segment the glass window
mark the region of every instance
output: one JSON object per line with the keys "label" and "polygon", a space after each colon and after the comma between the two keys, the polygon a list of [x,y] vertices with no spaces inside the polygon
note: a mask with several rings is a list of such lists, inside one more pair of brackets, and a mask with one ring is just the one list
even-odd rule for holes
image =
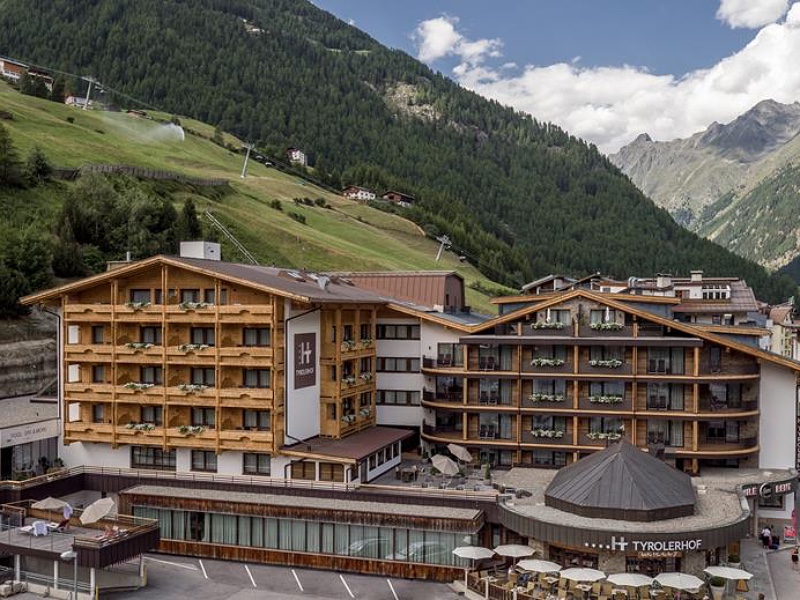
{"label": "glass window", "polygon": [[650,419],[647,423],[647,442],[662,444],[673,447],[682,447],[684,444],[684,427],[682,421],[656,420]]}
{"label": "glass window", "polygon": [[265,327],[263,328],[243,328],[243,346],[262,347],[268,347],[271,343],[270,329]]}
{"label": "glass window", "polygon": [[146,326],[140,328],[140,341],[143,343],[149,343],[155,345],[162,345],[163,331],[161,327],[150,326]]}
{"label": "glass window", "polygon": [[131,463],[132,468],[137,468],[167,470],[174,471],[176,466],[176,449],[164,450],[154,447],[134,446],[131,449],[132,456]]}
{"label": "glass window", "polygon": [[104,423],[105,406],[102,404],[92,404],[92,421],[95,423]]}
{"label": "glass window", "polygon": [[269,454],[259,453],[244,453],[243,458],[243,474],[267,475],[267,476],[271,474],[271,457]]}
{"label": "glass window", "polygon": [[151,291],[148,289],[131,289],[129,294],[129,298],[130,302],[135,303],[151,303]]}
{"label": "glass window", "polygon": [[266,431],[270,430],[271,426],[271,416],[270,411],[264,410],[253,410],[245,409],[243,412],[243,427],[247,429],[254,429]]}
{"label": "glass window", "polygon": [[215,332],[213,327],[191,327],[191,343],[196,344],[201,344],[211,346],[215,346]]}
{"label": "glass window", "polygon": [[371,325],[368,323],[365,324],[363,322],[360,326],[360,340],[367,340],[372,338],[371,329]]}
{"label": "glass window", "polygon": [[378,357],[376,360],[377,366],[377,371],[382,372],[419,372],[420,364],[419,358]]}
{"label": "glass window", "polygon": [[718,346],[709,346],[709,367],[712,372],[717,372],[721,371],[722,364],[722,348]]}
{"label": "glass window", "polygon": [[191,368],[191,383],[196,385],[215,386],[215,372],[214,368]]}
{"label": "glass window", "polygon": [[192,450],[191,455],[191,467],[193,471],[217,472],[217,457],[215,451]]}
{"label": "glass window", "polygon": [[420,325],[402,325],[380,324],[376,327],[378,339],[419,340],[420,338]]}
{"label": "glass window", "polygon": [[163,367],[157,366],[140,367],[140,383],[148,383],[154,385],[163,385]]}
{"label": "glass window", "polygon": [[212,289],[207,289],[203,290],[203,302],[207,304],[215,304],[215,291],[212,287]]}
{"label": "glass window", "polygon": [[243,369],[243,386],[251,388],[269,388],[271,384],[270,369]]}
{"label": "glass window", "polygon": [[92,383],[103,383],[106,381],[105,376],[105,365],[93,365],[92,368]]}
{"label": "glass window", "polygon": [[141,406],[141,422],[146,423],[150,423],[157,426],[163,426],[163,407],[159,406]]}
{"label": "glass window", "polygon": [[104,344],[104,334],[105,330],[104,326],[100,325],[96,325],[91,327],[91,331],[92,341],[93,344]]}
{"label": "glass window", "polygon": [[215,409],[210,407],[193,407],[191,415],[192,419],[192,426],[201,426],[211,428],[215,428]]}
{"label": "glass window", "polygon": [[181,303],[200,303],[200,289],[182,289],[180,292]]}
{"label": "glass window", "polygon": [[621,419],[616,417],[591,417],[589,420],[589,433],[620,433],[622,429],[623,423]]}

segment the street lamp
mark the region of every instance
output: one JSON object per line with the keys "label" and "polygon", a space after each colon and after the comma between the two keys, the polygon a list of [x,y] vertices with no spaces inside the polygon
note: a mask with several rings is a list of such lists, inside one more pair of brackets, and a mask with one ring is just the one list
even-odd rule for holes
{"label": "street lamp", "polygon": [[78,553],[74,550],[71,550],[60,553],[60,558],[66,562],[73,561],[73,587],[72,600],[77,600],[77,559]]}

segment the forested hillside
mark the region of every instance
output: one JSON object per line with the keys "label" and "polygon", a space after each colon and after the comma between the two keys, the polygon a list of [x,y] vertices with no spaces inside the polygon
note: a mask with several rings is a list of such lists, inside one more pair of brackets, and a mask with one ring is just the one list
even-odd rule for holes
{"label": "forested hillside", "polygon": [[[109,88],[108,97],[129,105],[129,95],[171,112],[203,119],[279,155],[288,145],[301,148],[313,155],[316,175],[335,187],[351,183],[409,192],[420,200],[410,216],[430,232],[448,232],[456,247],[493,279],[513,285],[554,270],[579,274],[597,271],[622,277],[660,272],[685,273],[697,267],[711,274],[742,275],[764,299],[780,299],[792,294],[792,285],[717,246],[681,229],[666,212],[655,207],[596,149],[558,129],[470,93],[401,52],[384,48],[366,35],[302,0],[52,0],[48,2],[0,0],[0,54],[73,73],[91,74]],[[67,81],[76,92],[82,82]]]}

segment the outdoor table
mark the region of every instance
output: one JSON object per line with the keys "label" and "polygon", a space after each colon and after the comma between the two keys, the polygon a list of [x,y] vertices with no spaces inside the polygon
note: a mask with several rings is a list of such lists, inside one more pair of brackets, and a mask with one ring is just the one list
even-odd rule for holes
{"label": "outdoor table", "polygon": [[591,584],[582,583],[578,583],[577,585],[576,583],[576,588],[580,590],[584,593],[584,598],[590,592],[592,588]]}
{"label": "outdoor table", "polygon": [[401,480],[404,482],[410,482],[414,481],[416,472],[413,468],[402,468],[401,471]]}
{"label": "outdoor table", "polygon": [[611,592],[613,594],[611,595],[623,594],[627,597],[629,593],[627,589],[625,588],[612,588]]}

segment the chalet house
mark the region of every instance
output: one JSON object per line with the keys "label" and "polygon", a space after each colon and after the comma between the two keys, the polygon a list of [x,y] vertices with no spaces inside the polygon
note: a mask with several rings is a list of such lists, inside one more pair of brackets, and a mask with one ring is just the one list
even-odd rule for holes
{"label": "chalet house", "polygon": [[376,193],[370,189],[353,185],[345,187],[341,194],[346,198],[363,202],[371,201],[376,199]]}
{"label": "chalet house", "polygon": [[28,66],[24,64],[9,58],[0,57],[0,76],[13,81],[18,81],[23,74],[28,72]]}
{"label": "chalet house", "polygon": [[91,108],[94,103],[92,100],[89,100],[87,106],[87,100],[85,97],[73,96],[67,96],[64,101],[65,105],[80,108]]}
{"label": "chalet house", "polygon": [[405,208],[409,208],[414,205],[415,200],[412,196],[396,191],[391,190],[384,193],[381,197],[382,199],[393,203]]}
{"label": "chalet house", "polygon": [[307,166],[307,154],[301,150],[296,148],[288,148],[287,151],[287,157],[290,163],[299,165],[303,166]]}

